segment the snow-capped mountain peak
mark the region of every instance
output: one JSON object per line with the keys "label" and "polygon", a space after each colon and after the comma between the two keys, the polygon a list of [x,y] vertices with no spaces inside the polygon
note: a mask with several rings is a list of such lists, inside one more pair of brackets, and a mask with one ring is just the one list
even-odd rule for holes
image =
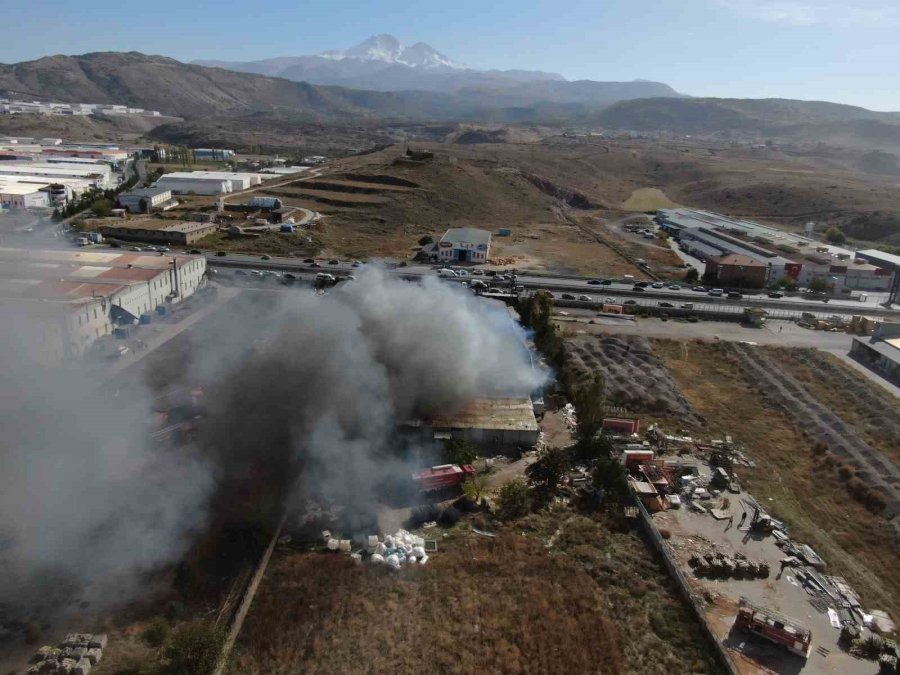
{"label": "snow-capped mountain peak", "polygon": [[466,67],[454,62],[422,41],[409,47],[404,46],[396,37],[388,34],[379,34],[371,37],[348,50],[335,50],[324,52],[320,56],[333,60],[355,59],[365,61],[377,61],[390,64],[401,64],[412,68],[432,70],[439,69],[462,69]]}

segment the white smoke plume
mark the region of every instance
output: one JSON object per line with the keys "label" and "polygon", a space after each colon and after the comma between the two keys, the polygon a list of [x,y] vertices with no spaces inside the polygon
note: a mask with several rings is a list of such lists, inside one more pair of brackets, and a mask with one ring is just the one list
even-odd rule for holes
{"label": "white smoke plume", "polygon": [[51,570],[112,597],[130,589],[141,573],[178,560],[210,516],[211,503],[251,504],[270,492],[285,501],[309,489],[348,507],[362,510],[374,508],[380,478],[412,467],[409,451],[396,444],[395,425],[413,416],[452,410],[477,396],[527,395],[542,384],[547,374],[533,368],[522,331],[505,309],[431,278],[418,285],[402,282],[373,267],[322,297],[305,289],[265,294],[248,290],[246,299],[196,333],[189,365],[179,372],[183,379],[206,390],[205,417],[197,447],[159,448],[149,440],[150,395],[129,389],[117,398],[102,395],[105,390],[87,368],[40,374],[18,366],[14,347],[0,354],[3,382],[0,399],[0,559],[0,602],[22,601],[35,580]]}

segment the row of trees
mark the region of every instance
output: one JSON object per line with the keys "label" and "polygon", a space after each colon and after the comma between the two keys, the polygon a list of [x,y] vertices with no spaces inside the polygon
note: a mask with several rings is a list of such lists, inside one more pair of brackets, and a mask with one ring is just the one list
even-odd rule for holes
{"label": "row of trees", "polygon": [[72,216],[87,209],[91,209],[98,217],[105,217],[109,216],[116,202],[116,198],[119,193],[129,190],[135,186],[138,180],[136,170],[131,177],[116,188],[103,190],[99,189],[92,189],[81,193],[77,199],[70,200],[63,208],[57,207],[53,210],[52,219],[56,222]]}

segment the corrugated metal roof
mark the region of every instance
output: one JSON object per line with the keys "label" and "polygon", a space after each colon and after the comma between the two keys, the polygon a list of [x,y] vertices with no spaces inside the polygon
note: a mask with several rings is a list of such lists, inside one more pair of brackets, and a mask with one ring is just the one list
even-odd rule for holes
{"label": "corrugated metal roof", "polygon": [[458,244],[463,242],[477,245],[481,244],[488,245],[491,239],[491,234],[489,231],[475,228],[452,228],[447,230],[440,241]]}
{"label": "corrugated metal roof", "polygon": [[536,431],[538,427],[530,398],[499,398],[495,399],[474,399],[456,412],[439,415],[423,421],[428,425],[437,428],[478,428],[482,429]]}

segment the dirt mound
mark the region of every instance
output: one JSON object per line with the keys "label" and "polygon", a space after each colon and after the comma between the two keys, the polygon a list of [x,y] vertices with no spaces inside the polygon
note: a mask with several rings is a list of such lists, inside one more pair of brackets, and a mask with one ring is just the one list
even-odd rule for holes
{"label": "dirt mound", "polygon": [[595,372],[599,371],[606,379],[606,391],[609,402],[623,407],[632,412],[641,412],[669,418],[693,426],[705,426],[705,420],[695,412],[660,359],[655,356],[649,343],[641,336],[579,336],[569,340],[569,354],[579,380],[586,380]]}
{"label": "dirt mound", "polygon": [[640,211],[644,212],[655,211],[659,209],[674,208],[678,205],[669,199],[663,191],[657,188],[641,188],[633,191],[627,200],[622,203],[622,209],[630,211]]}

